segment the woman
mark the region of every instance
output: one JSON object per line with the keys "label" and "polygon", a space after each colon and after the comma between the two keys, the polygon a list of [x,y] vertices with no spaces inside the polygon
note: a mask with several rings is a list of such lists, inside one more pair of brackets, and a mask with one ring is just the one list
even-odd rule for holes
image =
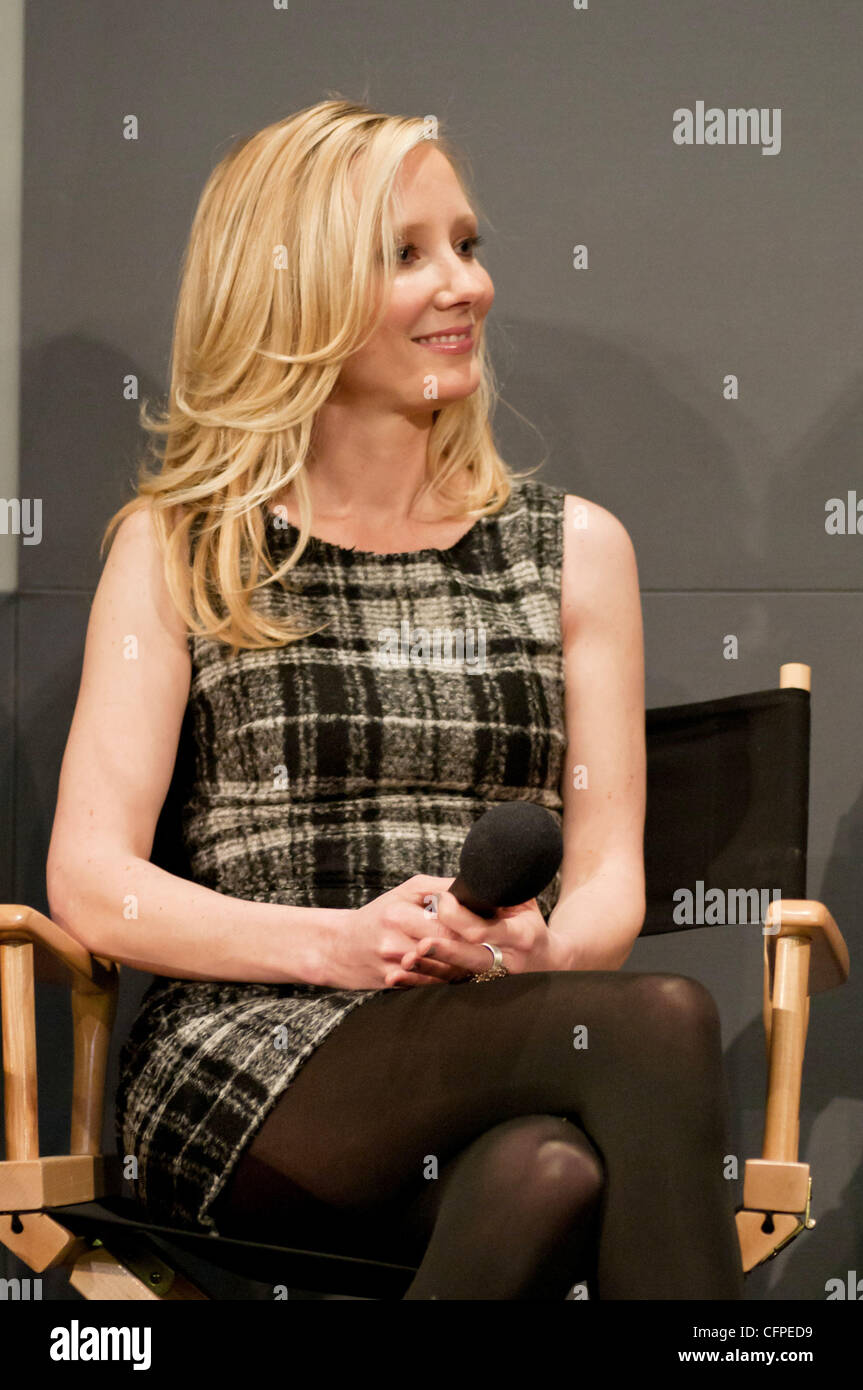
{"label": "woman", "polygon": [[[605,509],[507,469],[493,445],[489,420],[494,394],[484,335],[494,287],[476,255],[476,221],[455,156],[422,122],[331,99],[263,130],[233,148],[210,176],[194,220],[177,311],[170,400],[164,456],[107,528],[118,528],[93,605],[80,695],[63,768],[48,870],[52,914],[93,951],[156,974],[121,1055],[117,1140],[151,1216],[187,1227],[418,1261],[407,1299],[560,1299],[585,1277],[595,1298],[740,1298],[743,1279],[730,1193],[722,1175],[726,1098],[717,1010],[705,987],[687,977],[620,972],[643,922],[644,729],[642,635],[636,564],[627,532]],[[531,799],[561,817],[566,851],[560,872],[536,899],[481,920],[449,894],[465,833],[490,803]],[[195,772],[182,820],[189,881],[148,862],[187,712]]]}

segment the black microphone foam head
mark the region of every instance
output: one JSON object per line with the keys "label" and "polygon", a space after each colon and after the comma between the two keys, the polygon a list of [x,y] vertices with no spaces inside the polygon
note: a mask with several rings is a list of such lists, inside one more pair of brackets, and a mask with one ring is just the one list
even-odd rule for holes
{"label": "black microphone foam head", "polygon": [[474,823],[465,839],[460,858],[460,877],[476,900],[496,907],[513,906],[533,899],[544,889],[558,871],[563,855],[562,835],[557,819],[547,809],[530,802],[514,801],[495,804]]}

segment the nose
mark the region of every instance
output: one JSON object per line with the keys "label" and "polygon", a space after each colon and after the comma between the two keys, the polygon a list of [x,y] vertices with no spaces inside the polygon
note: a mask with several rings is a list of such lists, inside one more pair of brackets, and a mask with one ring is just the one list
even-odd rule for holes
{"label": "nose", "polygon": [[445,305],[466,302],[472,304],[479,300],[487,284],[487,272],[476,262],[466,259],[451,249],[440,261],[434,298]]}

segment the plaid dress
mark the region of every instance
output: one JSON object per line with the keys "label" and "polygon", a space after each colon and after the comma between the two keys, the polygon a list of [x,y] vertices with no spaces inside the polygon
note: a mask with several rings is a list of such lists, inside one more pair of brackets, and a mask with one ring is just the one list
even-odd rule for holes
{"label": "plaid dress", "polygon": [[[235,657],[219,642],[191,635],[192,676],[187,714],[193,734],[193,778],[182,808],[182,834],[193,881],[240,900],[356,909],[416,873],[453,878],[468,828],[492,803],[516,799],[536,802],[562,817],[560,784],[566,740],[560,617],[564,491],[531,478],[514,482],[511,496],[497,515],[481,517],[453,547],[379,555],[312,538],[288,579],[255,595],[266,611],[292,614],[305,630],[332,620],[314,635],[269,651],[241,651]],[[273,1105],[309,1055],[351,1011],[381,991],[304,985],[189,981],[157,976],[147,991],[121,1052],[115,1115],[118,1153],[139,1160],[134,1192],[153,1220],[201,1231],[218,1231],[209,1209]],[[266,529],[271,558],[280,563],[296,540],[296,528],[272,516]],[[559,874],[537,900],[546,920],[559,896]]]}

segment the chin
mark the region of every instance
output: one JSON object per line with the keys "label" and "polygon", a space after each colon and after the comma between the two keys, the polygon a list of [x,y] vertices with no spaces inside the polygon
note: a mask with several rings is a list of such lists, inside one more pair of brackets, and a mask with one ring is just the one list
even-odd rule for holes
{"label": "chin", "polygon": [[454,368],[450,372],[444,371],[437,374],[438,398],[436,404],[446,404],[462,399],[471,395],[479,388],[481,379],[479,371],[467,369],[458,370]]}

